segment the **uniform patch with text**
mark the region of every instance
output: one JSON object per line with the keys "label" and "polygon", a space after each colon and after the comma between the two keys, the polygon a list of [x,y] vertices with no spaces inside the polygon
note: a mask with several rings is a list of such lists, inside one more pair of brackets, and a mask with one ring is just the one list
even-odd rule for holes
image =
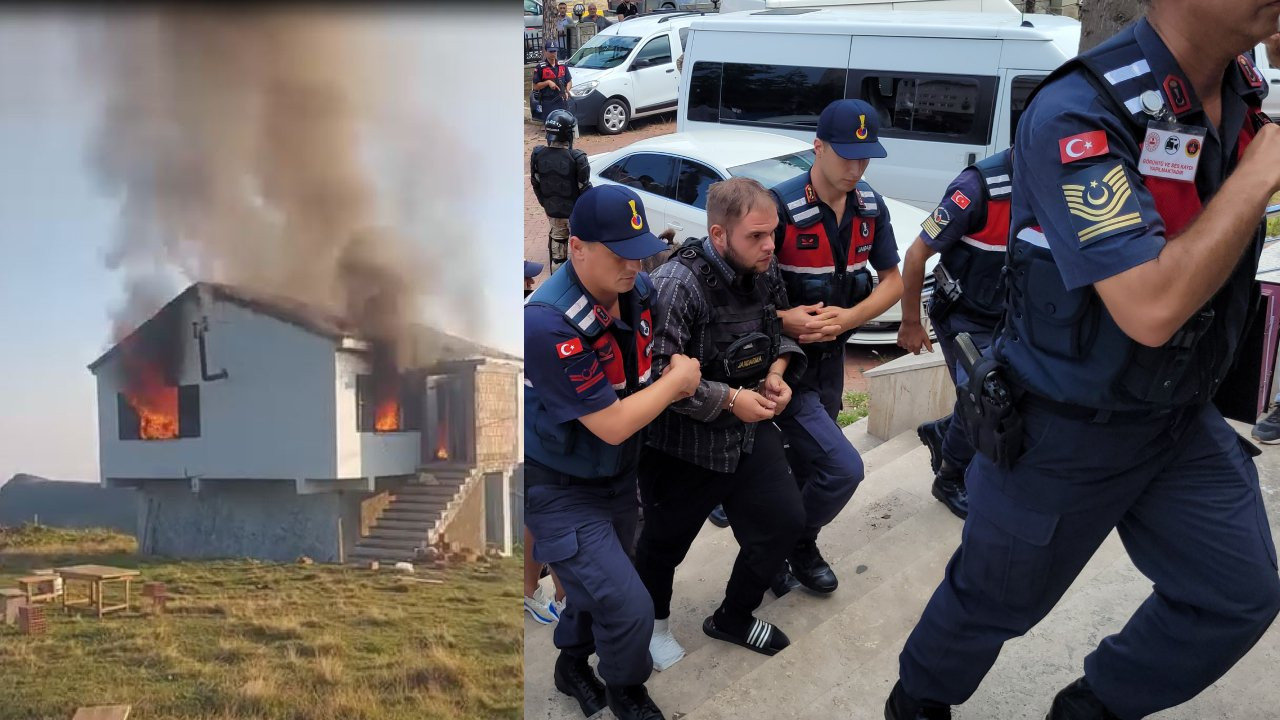
{"label": "uniform patch with text", "polygon": [[1127,229],[1144,225],[1138,201],[1134,196],[1123,164],[1118,162],[1090,167],[1067,178],[1061,186],[1073,228],[1076,233],[1081,247]]}
{"label": "uniform patch with text", "polygon": [[933,212],[921,225],[922,229],[930,239],[937,239],[943,228],[947,226],[951,219],[948,211],[943,206],[938,206]]}

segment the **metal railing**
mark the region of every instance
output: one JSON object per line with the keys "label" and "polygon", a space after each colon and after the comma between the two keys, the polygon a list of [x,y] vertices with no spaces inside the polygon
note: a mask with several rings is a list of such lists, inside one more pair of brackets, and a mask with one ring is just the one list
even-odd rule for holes
{"label": "metal railing", "polygon": [[544,39],[543,29],[526,29],[524,36],[524,63],[534,63],[539,61],[543,57]]}

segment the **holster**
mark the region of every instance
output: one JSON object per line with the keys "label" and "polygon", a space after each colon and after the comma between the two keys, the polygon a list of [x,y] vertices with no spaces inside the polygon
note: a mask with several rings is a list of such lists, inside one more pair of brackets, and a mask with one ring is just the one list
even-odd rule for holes
{"label": "holster", "polygon": [[1002,468],[1008,469],[1023,454],[1024,424],[1016,403],[1022,394],[1004,379],[999,362],[992,357],[984,356],[974,365],[966,369],[968,376],[967,381],[956,389],[962,422],[976,451],[981,452]]}
{"label": "holster", "polygon": [[929,314],[935,322],[945,319],[958,305],[962,295],[959,283],[951,276],[943,265],[939,263],[932,272],[935,282],[930,302]]}

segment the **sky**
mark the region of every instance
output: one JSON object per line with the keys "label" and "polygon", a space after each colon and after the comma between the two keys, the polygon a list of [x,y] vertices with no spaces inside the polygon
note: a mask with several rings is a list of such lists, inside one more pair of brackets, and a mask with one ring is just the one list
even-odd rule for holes
{"label": "sky", "polygon": [[[106,192],[86,165],[86,153],[100,115],[101,91],[77,66],[77,43],[86,20],[83,15],[0,10],[0,484],[19,471],[55,479],[98,481],[95,384],[86,366],[110,346],[110,311],[123,301],[123,276],[106,268],[105,255],[118,229],[120,201]],[[467,256],[495,261],[469,307],[428,299],[423,306],[447,330],[512,353],[522,354],[516,256],[523,245],[521,177],[521,65],[516,63],[518,15],[487,3],[478,11],[428,5],[420,10],[397,10],[385,17],[388,36],[421,38],[421,52],[390,72],[440,76],[446,67],[447,96],[434,84],[413,101],[452,133],[426,142],[464,143],[476,175],[487,180],[451,211],[466,219],[463,237],[436,237],[429,241],[472,243]],[[446,282],[465,283],[463,273],[443,273]],[[431,255],[449,257],[447,249],[436,245]]]}

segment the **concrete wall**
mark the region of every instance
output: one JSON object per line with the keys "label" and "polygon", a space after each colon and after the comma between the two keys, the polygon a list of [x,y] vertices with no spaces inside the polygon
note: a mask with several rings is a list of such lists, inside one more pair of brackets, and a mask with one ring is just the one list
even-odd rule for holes
{"label": "concrete wall", "polygon": [[188,483],[181,481],[148,481],[139,488],[139,546],[142,553],[186,558],[247,557],[287,563],[304,554],[319,562],[338,562],[340,545],[349,552],[359,537],[361,499],[369,495],[357,493],[324,493],[298,496],[291,482],[234,480],[200,482],[198,492],[192,492]]}
{"label": "concrete wall", "polygon": [[476,449],[477,467],[486,471],[496,471],[508,468],[522,460],[520,441],[522,430],[519,403],[523,394],[521,386],[520,367],[513,363],[487,362],[476,367],[475,377],[476,397]]}
{"label": "concrete wall", "polygon": [[339,351],[336,355],[335,390],[336,423],[333,429],[337,454],[337,474],[333,477],[346,478],[412,474],[419,465],[421,438],[420,432],[358,432],[358,415],[356,385],[356,377],[371,371],[365,355]]}
{"label": "concrete wall", "polygon": [[463,548],[482,552],[486,546],[486,517],[484,484],[482,480],[472,484],[467,495],[455,516],[443,534],[443,539],[447,542],[456,542]]}
{"label": "concrete wall", "polygon": [[116,396],[120,388],[118,353],[97,369],[97,389],[101,477],[105,478],[179,478],[191,475],[213,478],[337,478],[335,424],[335,349],[332,341],[285,322],[247,310],[235,304],[215,300],[208,309],[209,329],[206,337],[209,372],[226,369],[229,378],[211,382],[202,382],[197,345],[189,329],[197,315],[195,302],[186,304],[180,337],[184,355],[179,383],[200,384],[201,437],[154,441],[119,441]]}

